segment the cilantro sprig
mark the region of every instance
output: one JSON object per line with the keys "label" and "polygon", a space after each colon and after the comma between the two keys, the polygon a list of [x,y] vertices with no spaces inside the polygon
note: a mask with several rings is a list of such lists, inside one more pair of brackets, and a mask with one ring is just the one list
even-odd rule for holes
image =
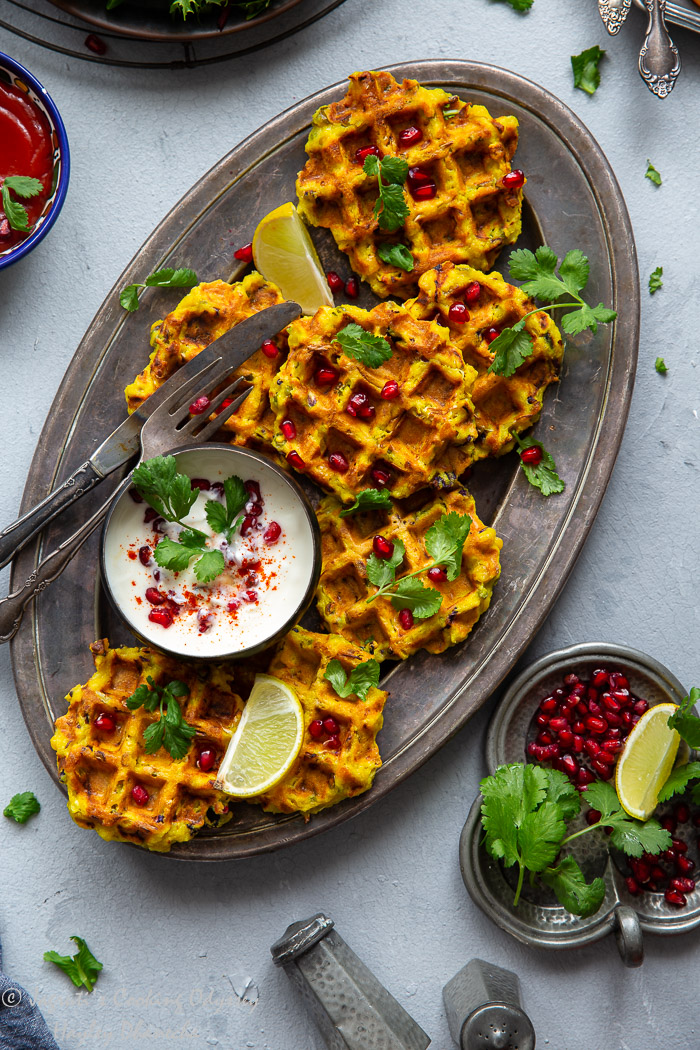
{"label": "cilantro sprig", "polygon": [[62,956],[54,951],[46,951],[43,956],[44,960],[52,962],[60,968],[70,979],[77,988],[85,987],[91,993],[104,965],[92,954],[83,938],[75,935],[70,938],[78,946],[78,951],[72,956]]}
{"label": "cilantro sprig", "polygon": [[622,809],[614,789],[609,783],[597,781],[588,786],[585,802],[601,813],[598,821],[576,832],[567,835],[567,823],[580,812],[580,797],[577,790],[562,772],[530,764],[515,763],[499,767],[494,774],[483,779],[480,785],[483,798],[481,810],[485,849],[507,867],[518,865],[518,878],[513,904],[518,905],[527,870],[551,888],[562,905],[574,914],[584,917],[594,914],[600,907],[605,895],[605,883],[600,877],[588,884],[574,856],[568,855],[558,860],[562,849],[577,838],[602,827],[611,829],[610,842],[628,856],[639,857],[645,852],[655,855],[671,845],[671,835],[653,819],[643,823],[630,818]]}
{"label": "cilantro sprig", "polygon": [[425,547],[432,560],[421,568],[396,580],[396,571],[405,558],[405,545],[398,539],[393,540],[393,552],[389,558],[379,558],[373,553],[369,556],[366,566],[368,581],[377,588],[376,592],[367,598],[365,602],[370,603],[381,597],[388,598],[396,609],[410,609],[416,619],[425,619],[437,613],[442,603],[442,594],[435,588],[425,586],[417,577],[436,567],[444,568],[449,581],[455,580],[461,571],[462,553],[471,525],[471,517],[453,511],[439,519],[425,533]]}
{"label": "cilantro sprig", "polygon": [[384,243],[379,246],[377,250],[377,254],[381,260],[389,265],[392,265],[406,272],[413,271],[415,264],[413,256],[409,249],[404,244],[388,244]]}
{"label": "cilantro sprig", "polygon": [[405,197],[403,186],[408,174],[408,164],[405,160],[395,157],[385,157],[381,159],[369,154],[364,160],[363,171],[368,175],[377,177],[379,195],[373,210],[381,230],[388,232],[394,232],[403,226],[409,212]]}
{"label": "cilantro sprig", "polygon": [[524,462],[521,457],[520,464],[530,484],[539,489],[545,497],[561,492],[565,488],[565,483],[557,473],[554,459],[540,442],[528,436],[522,437],[516,434],[515,438],[520,454],[526,449],[534,447],[541,449],[542,457],[539,463],[535,465]]}
{"label": "cilantro sprig", "polygon": [[163,746],[174,759],[181,759],[186,755],[196,731],[194,727],[185,722],[178,699],[189,694],[189,689],[183,682],[175,680],[163,687],[157,686],[151,676],[147,676],[147,684],[141,684],[126,701],[127,706],[132,712],[143,706],[149,712],[159,711],[159,719],[148,725],[144,731],[145,750],[149,754],[154,754]]}
{"label": "cilantro sprig", "polygon": [[392,505],[389,493],[384,489],[368,488],[358,492],[356,496],[353,504],[340,511],[341,518],[360,512],[374,510],[391,510]]}
{"label": "cilantro sprig", "polygon": [[571,56],[571,62],[574,80],[574,87],[579,89],[590,95],[594,94],[600,84],[600,76],[599,65],[606,52],[596,45],[576,55]]}
{"label": "cilantro sprig", "polygon": [[337,333],[334,339],[341,347],[345,355],[356,360],[370,368],[377,368],[384,362],[391,358],[393,352],[388,341],[381,336],[369,332],[356,323],[350,323]]}
{"label": "cilantro sprig", "polygon": [[27,176],[14,175],[5,177],[2,186],[1,194],[2,200],[2,209],[11,228],[17,231],[26,233],[30,232],[28,214],[24,206],[10,196],[11,192],[25,200],[36,196],[43,192],[44,187],[41,181],[35,178]]}
{"label": "cilantro sprig", "polygon": [[339,660],[334,659],[329,662],[323,677],[328,680],[338,696],[345,699],[352,695],[358,696],[360,700],[365,701],[370,689],[377,686],[379,682],[380,667],[378,662],[372,659],[362,662],[355,667],[348,676]]}
{"label": "cilantro sprig", "polygon": [[3,815],[9,819],[13,819],[20,824],[24,824],[34,815],[40,812],[41,807],[39,801],[31,790],[14,795],[3,811]]}
{"label": "cilantro sprig", "polygon": [[[507,377],[511,376],[533,352],[532,338],[525,330],[526,319],[533,314],[565,308],[573,308],[561,318],[561,327],[568,335],[576,335],[588,328],[596,333],[598,324],[608,324],[617,317],[617,313],[600,303],[594,307],[589,306],[580,295],[588,281],[590,268],[588,259],[579,249],[569,251],[559,264],[558,255],[549,247],[543,244],[534,253],[525,248],[512,252],[509,262],[510,275],[521,282],[522,290],[529,296],[542,300],[549,305],[537,307],[524,315],[514,326],[504,329],[491,343],[489,348],[494,358],[487,371]],[[569,302],[559,302],[562,296],[569,296]]]}
{"label": "cilantro sprig", "polygon": [[178,288],[185,287],[191,287],[198,283],[198,275],[190,268],[164,268],[148,276],[144,282],[130,284],[123,289],[120,294],[120,305],[129,312],[134,312],[139,309],[138,289],[145,287]]}

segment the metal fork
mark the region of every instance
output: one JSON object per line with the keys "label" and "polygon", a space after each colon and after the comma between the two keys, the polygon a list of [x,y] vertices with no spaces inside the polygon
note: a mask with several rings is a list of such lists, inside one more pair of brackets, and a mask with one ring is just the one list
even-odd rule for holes
{"label": "metal fork", "polygon": [[[221,383],[220,358],[209,364],[169,396],[144,423],[141,432],[141,455],[139,463],[173,449],[211,438],[222,425],[241,405],[252,388],[250,385],[226,407],[222,407],[224,401],[232,397],[246,381],[239,376],[216,395],[212,397],[212,389]],[[0,601],[0,643],[10,641],[18,630],[25,610],[31,601],[58,577],[87,539],[102,522],[116,499],[127,489],[131,482],[132,470],[129,474],[92,516],[54,551],[39,564],[21,587]],[[210,412],[219,412],[215,419],[204,416],[190,416],[189,405],[198,398],[205,395],[211,398]]]}
{"label": "metal fork", "polygon": [[639,57],[639,68],[640,74],[651,91],[660,98],[665,98],[672,90],[681,69],[679,52],[672,40],[666,26],[665,17],[667,0],[644,0],[648,13],[648,24],[646,36]]}

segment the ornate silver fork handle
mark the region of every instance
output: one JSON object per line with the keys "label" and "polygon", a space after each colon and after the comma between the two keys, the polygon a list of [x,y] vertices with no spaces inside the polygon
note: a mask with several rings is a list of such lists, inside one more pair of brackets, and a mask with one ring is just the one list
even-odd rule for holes
{"label": "ornate silver fork handle", "polygon": [[651,91],[660,98],[666,98],[673,88],[681,68],[679,53],[668,32],[665,21],[666,0],[644,0],[649,16],[647,32],[639,57],[639,68],[640,74]]}
{"label": "ornate silver fork handle", "polygon": [[631,4],[631,0],[598,0],[598,7],[601,18],[609,34],[616,35],[622,26],[628,14]]}

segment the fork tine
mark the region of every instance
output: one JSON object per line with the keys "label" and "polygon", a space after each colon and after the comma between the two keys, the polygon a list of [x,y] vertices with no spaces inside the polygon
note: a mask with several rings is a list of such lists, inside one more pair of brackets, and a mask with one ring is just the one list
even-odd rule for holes
{"label": "fork tine", "polygon": [[[177,436],[192,435],[200,428],[204,427],[212,413],[220,410],[223,404],[232,394],[236,392],[244,381],[241,377],[236,377],[212,399],[205,416],[191,416],[184,405],[181,410],[181,420],[177,422]],[[198,390],[199,396],[206,394],[206,388]]]}
{"label": "fork tine", "polygon": [[217,358],[206,366],[178,389],[174,390],[166,400],[155,410],[150,419],[159,421],[161,425],[166,422],[165,416],[171,417],[184,405],[188,406],[192,402],[193,397],[206,382],[209,375],[218,371],[221,366],[222,358]]}
{"label": "fork tine", "polygon": [[196,436],[196,441],[205,441],[215,434],[228,419],[242,404],[253,389],[252,384],[228,406],[221,411],[215,420],[210,421]]}

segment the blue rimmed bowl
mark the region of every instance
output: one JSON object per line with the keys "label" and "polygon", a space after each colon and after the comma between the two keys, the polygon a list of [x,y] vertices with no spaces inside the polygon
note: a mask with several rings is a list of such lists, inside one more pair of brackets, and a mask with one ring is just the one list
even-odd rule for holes
{"label": "blue rimmed bowl", "polygon": [[51,192],[30,235],[19,243],[0,252],[0,270],[11,265],[29,253],[45,237],[58,217],[67,193],[70,171],[70,154],[66,130],[58,110],[47,90],[25,67],[9,56],[0,51],[0,81],[19,89],[30,99],[45,116],[49,124],[53,154],[53,176]]}

